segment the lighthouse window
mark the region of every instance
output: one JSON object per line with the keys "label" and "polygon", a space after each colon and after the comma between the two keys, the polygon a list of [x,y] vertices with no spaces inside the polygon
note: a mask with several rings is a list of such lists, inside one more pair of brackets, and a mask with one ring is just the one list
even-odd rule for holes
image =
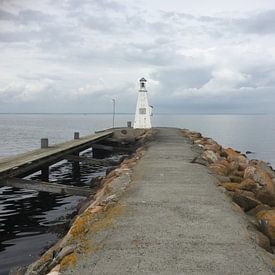
{"label": "lighthouse window", "polygon": [[146,114],[146,108],[140,108],[139,110],[139,114]]}
{"label": "lighthouse window", "polygon": [[144,88],[145,87],[145,83],[141,83],[141,87]]}

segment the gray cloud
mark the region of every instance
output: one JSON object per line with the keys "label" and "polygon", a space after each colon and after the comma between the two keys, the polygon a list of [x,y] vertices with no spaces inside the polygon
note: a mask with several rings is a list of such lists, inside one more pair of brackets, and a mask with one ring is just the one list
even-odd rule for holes
{"label": "gray cloud", "polygon": [[225,111],[242,112],[273,110],[272,103],[275,99],[275,55],[273,46],[275,42],[274,31],[275,10],[241,12],[232,16],[227,12],[216,14],[210,13],[204,14],[184,12],[171,4],[172,11],[146,9],[146,5],[137,7],[135,1],[128,1],[126,6],[125,1],[97,0],[79,1],[75,0],[61,1],[46,0],[35,4],[28,2],[14,0],[11,5],[7,0],[0,9],[0,47],[1,53],[0,112],[11,111],[24,111],[105,112],[110,110],[111,99],[116,97],[121,113],[134,111],[139,79],[142,75],[148,78],[148,85],[150,100],[156,111],[183,112],[221,112]]}
{"label": "gray cloud", "polygon": [[259,34],[263,34],[261,35],[273,33],[275,32],[275,10],[269,10],[271,11],[262,12],[251,16],[246,18],[236,20],[236,24],[242,31],[252,33]]}

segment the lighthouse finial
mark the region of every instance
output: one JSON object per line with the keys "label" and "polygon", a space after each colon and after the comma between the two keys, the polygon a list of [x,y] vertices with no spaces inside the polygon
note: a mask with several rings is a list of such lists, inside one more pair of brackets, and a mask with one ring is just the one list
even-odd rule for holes
{"label": "lighthouse finial", "polygon": [[143,77],[143,78],[140,79],[140,88],[141,90],[145,90],[146,88],[145,89],[145,84],[147,80]]}

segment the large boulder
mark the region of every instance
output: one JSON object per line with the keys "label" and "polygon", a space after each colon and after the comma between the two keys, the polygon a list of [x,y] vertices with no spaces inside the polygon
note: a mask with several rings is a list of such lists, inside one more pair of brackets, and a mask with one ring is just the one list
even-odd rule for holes
{"label": "large boulder", "polygon": [[247,191],[240,190],[236,190],[232,198],[233,201],[246,211],[248,211],[252,209],[261,204],[261,202],[255,198],[255,197],[254,193]]}
{"label": "large boulder", "polygon": [[253,179],[247,178],[243,180],[240,185],[240,189],[248,191],[251,191],[257,189],[257,185],[258,186],[256,182]]}
{"label": "large boulder", "polygon": [[272,252],[271,245],[270,241],[268,237],[262,233],[258,231],[257,230],[255,234],[256,236],[256,243],[261,247],[267,251],[270,252]]}
{"label": "large boulder", "polygon": [[212,164],[209,166],[210,170],[211,170],[217,174],[223,176],[229,175],[228,174],[228,168],[222,164],[218,164],[214,163],[215,164]]}
{"label": "large boulder", "polygon": [[209,150],[207,150],[203,152],[202,157],[202,158],[206,160],[210,163],[214,163],[219,160],[219,159],[218,155],[214,152]]}
{"label": "large boulder", "polygon": [[243,171],[243,173],[248,166],[249,166],[248,162],[243,162],[239,163],[239,165],[238,169],[239,171]]}
{"label": "large boulder", "polygon": [[205,145],[206,142],[202,139],[198,139],[194,141],[194,144],[203,145]]}
{"label": "large boulder", "polygon": [[269,206],[264,204],[261,204],[259,205],[247,212],[248,215],[255,216],[255,218],[257,214],[262,211],[270,210],[273,209]]}
{"label": "large boulder", "polygon": [[259,161],[257,165],[260,169],[264,170],[271,178],[275,178],[275,172],[270,165],[263,161]]}
{"label": "large boulder", "polygon": [[244,177],[245,179],[249,178],[253,178],[253,176],[255,173],[256,172],[256,168],[253,166],[250,166],[246,167],[246,168],[244,172]]}
{"label": "large boulder", "polygon": [[192,132],[188,135],[193,139],[198,139],[202,138],[202,137],[201,133],[196,132]]}
{"label": "large boulder", "polygon": [[238,152],[231,148],[228,148],[224,149],[227,154],[228,159],[232,159],[234,157],[239,157],[241,154]]}
{"label": "large boulder", "polygon": [[262,189],[257,191],[256,194],[256,198],[262,202],[263,203],[268,205],[272,207],[275,207],[275,196],[273,195],[269,192],[263,188]]}
{"label": "large boulder", "polygon": [[272,245],[275,245],[275,210],[274,208],[270,210],[265,210],[258,212],[256,216],[258,220],[260,229],[264,234],[268,236]]}
{"label": "large boulder", "polygon": [[263,186],[266,191],[275,196],[275,185],[270,175],[264,170],[261,167],[257,166],[248,166],[245,171],[244,176],[244,178],[248,178],[252,179],[256,182]]}
{"label": "large boulder", "polygon": [[242,177],[234,175],[229,175],[229,177],[232,183],[233,182],[241,183],[243,179]]}
{"label": "large boulder", "polygon": [[240,189],[240,184],[238,183],[230,182],[226,182],[228,183],[223,183],[222,185],[226,190],[231,191],[235,191]]}
{"label": "large boulder", "polygon": [[216,152],[216,153],[220,151],[221,150],[221,146],[217,144],[206,144],[204,147],[205,150],[208,150]]}

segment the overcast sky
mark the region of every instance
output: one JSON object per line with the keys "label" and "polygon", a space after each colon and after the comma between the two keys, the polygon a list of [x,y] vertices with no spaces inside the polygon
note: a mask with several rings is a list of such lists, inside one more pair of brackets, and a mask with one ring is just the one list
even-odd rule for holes
{"label": "overcast sky", "polygon": [[155,112],[200,113],[250,113],[275,112],[275,0],[233,0],[229,1],[213,0],[140,0],[38,0],[0,0],[0,112],[110,112],[112,108],[112,98],[116,99],[118,112],[134,112],[138,87],[138,80],[142,77],[146,77],[149,100]]}

